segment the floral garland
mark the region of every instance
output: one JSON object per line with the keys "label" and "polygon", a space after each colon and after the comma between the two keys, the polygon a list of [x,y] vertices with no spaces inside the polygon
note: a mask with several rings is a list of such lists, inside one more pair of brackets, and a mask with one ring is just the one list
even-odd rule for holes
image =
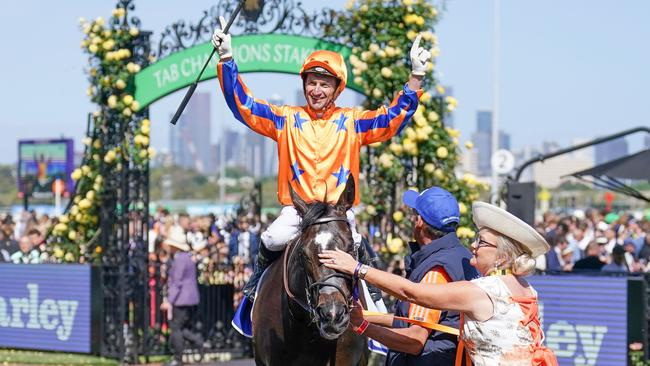
{"label": "floral garland", "polygon": [[[133,54],[136,40],[140,35],[139,28],[128,24],[127,9],[118,5],[107,22],[102,16],[90,21],[79,19],[80,26],[85,36],[80,46],[89,57],[89,68],[87,72],[90,84],[86,93],[99,108],[92,114],[90,131],[84,139],[85,152],[82,164],[72,174],[72,178],[76,183],[75,193],[65,213],[59,217],[48,238],[50,262],[98,262],[103,252],[103,246],[96,239],[98,232],[102,199],[106,189],[104,176],[120,172],[126,164],[141,165],[146,164],[148,159],[154,156],[155,152],[149,145],[150,121],[139,114],[140,106],[133,96],[134,84],[134,76],[141,68]],[[115,134],[114,126],[124,126],[122,135]]]}
{"label": "floral garland", "polygon": [[[362,169],[365,185],[361,200],[367,205],[360,218],[379,227],[381,236],[386,239],[388,252],[395,254],[405,250],[404,239],[411,238],[410,220],[404,220],[405,214],[401,210],[401,193],[408,188],[424,189],[434,185],[448,189],[458,200],[462,218],[456,234],[467,243],[474,236],[470,210],[471,204],[486,187],[469,174],[456,176],[456,167],[460,160],[459,130],[444,126],[443,119],[457,107],[457,100],[446,94],[443,87],[438,85],[433,75],[434,62],[423,82],[428,89],[421,97],[419,106],[413,117],[412,123],[390,142],[373,144],[363,156]],[[431,50],[434,60],[440,54],[436,35],[432,31],[438,19],[438,11],[434,6],[424,0],[350,0],[346,6],[346,10],[339,14],[335,27],[327,30],[328,34],[342,40],[353,48],[350,60],[355,84],[360,85],[368,96],[363,108],[371,109],[390,102],[394,92],[401,90],[410,73],[408,52],[418,33],[422,35],[421,46]],[[464,148],[470,149],[474,146],[469,141]]]}

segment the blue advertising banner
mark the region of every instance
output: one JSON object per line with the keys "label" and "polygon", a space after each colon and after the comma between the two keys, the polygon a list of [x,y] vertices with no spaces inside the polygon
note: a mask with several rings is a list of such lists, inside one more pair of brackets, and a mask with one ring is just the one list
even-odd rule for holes
{"label": "blue advertising banner", "polygon": [[0,347],[67,351],[85,353],[91,353],[91,265],[24,265],[2,264],[0,268],[0,327]]}
{"label": "blue advertising banner", "polygon": [[541,321],[546,338],[545,344],[554,351],[561,365],[585,366],[590,365],[627,365],[627,329],[628,281],[627,277],[601,277],[573,275],[564,276],[533,276],[528,279],[539,295]]}

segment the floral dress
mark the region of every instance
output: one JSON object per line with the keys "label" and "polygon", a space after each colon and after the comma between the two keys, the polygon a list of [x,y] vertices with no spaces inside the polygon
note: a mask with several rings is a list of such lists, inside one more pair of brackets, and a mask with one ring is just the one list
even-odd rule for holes
{"label": "floral dress", "polygon": [[475,366],[489,366],[506,365],[510,366],[551,365],[557,365],[557,361],[552,351],[542,345],[544,337],[539,321],[537,305],[537,294],[533,288],[534,297],[513,297],[510,291],[499,276],[488,276],[471,281],[486,292],[492,301],[494,312],[491,318],[483,322],[472,319],[467,314],[463,314],[462,320],[461,343],[460,348],[464,347]]}

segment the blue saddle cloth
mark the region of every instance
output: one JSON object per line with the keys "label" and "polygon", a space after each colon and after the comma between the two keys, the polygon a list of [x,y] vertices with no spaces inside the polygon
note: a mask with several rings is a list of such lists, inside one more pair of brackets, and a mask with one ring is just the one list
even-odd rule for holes
{"label": "blue saddle cloth", "polygon": [[253,337],[252,329],[252,315],[253,303],[249,301],[247,297],[243,297],[242,301],[239,305],[237,309],[231,322],[232,326],[241,334],[246,337],[251,338]]}

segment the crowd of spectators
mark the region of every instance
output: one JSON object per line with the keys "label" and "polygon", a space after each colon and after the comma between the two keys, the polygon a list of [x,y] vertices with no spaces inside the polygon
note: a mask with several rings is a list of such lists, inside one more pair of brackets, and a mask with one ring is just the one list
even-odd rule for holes
{"label": "crowd of spectators", "polygon": [[544,257],[538,258],[537,263],[539,270],[554,272],[561,271],[568,272],[589,271],[618,272],[650,272],[650,219],[639,214],[635,215],[626,213],[618,214],[612,213],[604,214],[596,210],[576,210],[570,215],[565,215],[548,212],[543,215],[543,220],[536,226],[537,230],[545,236],[552,248]]}
{"label": "crowd of spectators", "polygon": [[[552,248],[546,255],[537,259],[537,266],[540,271],[554,272],[565,271],[650,272],[650,219],[637,213],[606,214],[594,209],[576,210],[569,214],[546,212],[535,226],[547,239]],[[185,230],[199,274],[199,284],[233,284],[236,290],[241,288],[251,275],[260,242],[259,237],[267,223],[273,222],[274,216],[261,217],[251,214],[239,214],[191,216],[184,214],[172,214],[160,208],[150,219],[150,226],[148,247],[151,262],[165,263],[169,257],[159,245],[172,227],[177,225]],[[42,263],[47,256],[45,249],[45,235],[51,223],[50,217],[32,212],[24,212],[14,217],[8,214],[0,214],[0,263]],[[403,271],[404,265],[400,255],[383,256],[385,261],[384,269],[399,274]],[[375,251],[387,254],[386,245],[381,238],[376,237],[371,240]],[[362,222],[358,231],[364,232]]]}

